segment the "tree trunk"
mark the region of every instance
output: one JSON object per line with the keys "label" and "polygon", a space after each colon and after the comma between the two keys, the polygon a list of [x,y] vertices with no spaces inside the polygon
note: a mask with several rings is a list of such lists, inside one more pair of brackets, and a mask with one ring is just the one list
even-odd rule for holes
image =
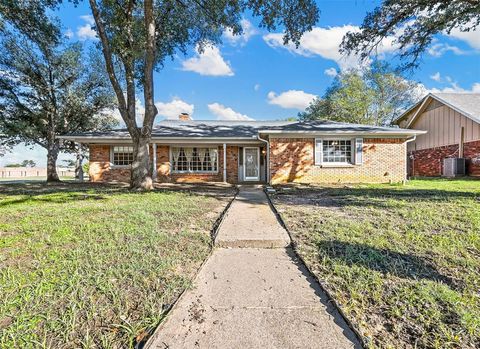
{"label": "tree trunk", "polygon": [[82,147],[80,144],[78,147],[77,155],[76,153],[75,172],[75,178],[80,181],[83,182],[84,178],[83,167],[82,168],[83,163],[83,159],[84,157],[82,153]]}
{"label": "tree trunk", "polygon": [[134,144],[134,160],[132,164],[131,176],[131,180],[130,185],[131,189],[142,190],[153,190],[153,182],[149,170],[150,166],[149,151],[149,141],[150,137],[143,135],[139,135],[139,137],[133,140]]}
{"label": "tree trunk", "polygon": [[54,142],[49,143],[47,151],[47,182],[58,182],[60,181],[56,168],[56,164],[59,152],[60,145],[58,140],[52,141]]}

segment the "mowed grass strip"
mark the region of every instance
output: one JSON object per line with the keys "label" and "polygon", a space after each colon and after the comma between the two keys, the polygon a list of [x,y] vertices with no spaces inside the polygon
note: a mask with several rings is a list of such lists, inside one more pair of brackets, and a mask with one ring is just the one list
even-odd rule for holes
{"label": "mowed grass strip", "polygon": [[40,184],[33,185],[0,186],[0,348],[127,348],[142,340],[163,319],[164,311],[191,282],[197,269],[208,255],[211,247],[210,230],[214,222],[233,195],[232,189],[223,189],[212,195],[204,195],[200,192],[157,191],[146,193],[133,193],[121,188],[98,186],[81,186],[65,185],[51,188]]}
{"label": "mowed grass strip", "polygon": [[274,195],[274,201],[291,232],[301,254],[314,273],[322,280],[349,317],[369,340],[371,348],[480,348],[480,181],[470,180],[414,180],[404,186],[384,185],[362,185],[339,187],[298,187]]}

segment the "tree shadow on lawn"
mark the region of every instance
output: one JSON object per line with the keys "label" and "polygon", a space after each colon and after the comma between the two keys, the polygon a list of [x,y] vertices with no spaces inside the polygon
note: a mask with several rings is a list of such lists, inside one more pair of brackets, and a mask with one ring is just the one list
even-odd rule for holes
{"label": "tree shadow on lawn", "polygon": [[376,248],[365,244],[351,243],[338,240],[329,240],[316,243],[320,256],[327,256],[332,259],[339,260],[350,266],[358,266],[363,267],[386,274],[391,274],[401,278],[415,280],[425,279],[446,284],[453,289],[459,289],[463,288],[463,284],[460,280],[451,278],[440,273],[432,262],[426,258],[404,253],[394,251],[387,249]]}
{"label": "tree shadow on lawn", "polygon": [[392,206],[391,200],[410,203],[420,202],[425,203],[433,203],[446,202],[453,200],[469,199],[480,203],[480,191],[463,191],[436,189],[370,188],[332,187],[334,188],[314,188],[308,189],[300,188],[285,192],[280,191],[275,197],[286,204],[305,205],[338,208],[349,206],[358,206],[363,207],[372,206],[380,208],[387,208]]}
{"label": "tree shadow on lawn", "polygon": [[64,203],[72,201],[87,200],[104,200],[109,196],[122,194],[137,195],[142,195],[154,192],[162,192],[166,193],[181,192],[192,196],[200,195],[212,197],[219,199],[231,198],[234,194],[235,190],[233,186],[201,184],[156,185],[154,191],[131,191],[127,183],[95,183],[87,182],[83,183],[73,182],[61,182],[49,184],[39,181],[27,183],[16,183],[0,184],[0,207],[24,203],[30,201],[54,203]]}

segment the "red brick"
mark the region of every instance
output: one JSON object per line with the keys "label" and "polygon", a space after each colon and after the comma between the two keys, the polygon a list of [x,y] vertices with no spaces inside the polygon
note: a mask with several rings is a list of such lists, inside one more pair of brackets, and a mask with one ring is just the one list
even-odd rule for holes
{"label": "red brick", "polygon": [[480,176],[480,140],[469,142],[464,143],[464,157],[466,158],[467,174],[471,176]]}
{"label": "red brick", "polygon": [[[208,174],[202,173],[197,174],[193,173],[177,174],[171,173],[171,169],[169,149],[169,145],[157,145],[157,181],[162,182],[223,182],[223,146],[218,147],[219,160],[218,158],[219,169],[217,173]],[[110,159],[110,145],[98,145],[92,144],[90,147],[90,180],[94,182],[98,182],[119,181],[126,182],[130,180],[130,168],[115,168],[111,166]],[[227,146],[227,183],[238,183],[238,146]],[[150,158],[153,163],[153,148],[150,147],[151,154]]]}
{"label": "red brick", "polygon": [[458,157],[459,153],[459,145],[449,145],[440,147],[425,149],[413,151],[409,153],[410,159],[410,165],[409,174],[413,176],[442,176],[443,160],[445,158]]}
{"label": "red brick", "polygon": [[385,139],[365,138],[363,149],[363,164],[344,167],[325,167],[314,165],[314,138],[272,138],[270,142],[270,177],[273,184],[290,182],[311,183],[336,183],[340,182],[351,183],[399,182],[405,179],[406,173],[406,148],[404,139]]}
{"label": "red brick", "polygon": [[[408,154],[411,156],[409,174],[415,176],[441,176],[443,171],[443,160],[446,158],[459,157],[459,145],[457,144],[444,146],[413,151]],[[480,139],[479,141],[464,142],[464,153],[463,155],[466,160],[466,174],[472,176],[480,176]]]}

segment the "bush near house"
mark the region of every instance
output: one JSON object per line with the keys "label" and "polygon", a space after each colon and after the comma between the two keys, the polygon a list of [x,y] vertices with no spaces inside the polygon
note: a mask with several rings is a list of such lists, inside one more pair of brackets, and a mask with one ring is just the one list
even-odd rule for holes
{"label": "bush near house", "polygon": [[190,283],[197,269],[210,251],[211,240],[209,234],[214,222],[233,194],[232,189],[203,192],[156,191],[145,193],[133,193],[118,187],[75,185],[46,186],[41,184],[0,186],[0,348],[128,348],[139,342],[162,320],[165,310]]}
{"label": "bush near house", "polygon": [[299,252],[313,272],[322,280],[337,302],[342,305],[347,315],[370,342],[371,348],[480,348],[480,180],[439,180],[414,180],[404,186],[382,185],[365,185],[338,187],[297,187],[274,196],[274,202],[292,234]]}

